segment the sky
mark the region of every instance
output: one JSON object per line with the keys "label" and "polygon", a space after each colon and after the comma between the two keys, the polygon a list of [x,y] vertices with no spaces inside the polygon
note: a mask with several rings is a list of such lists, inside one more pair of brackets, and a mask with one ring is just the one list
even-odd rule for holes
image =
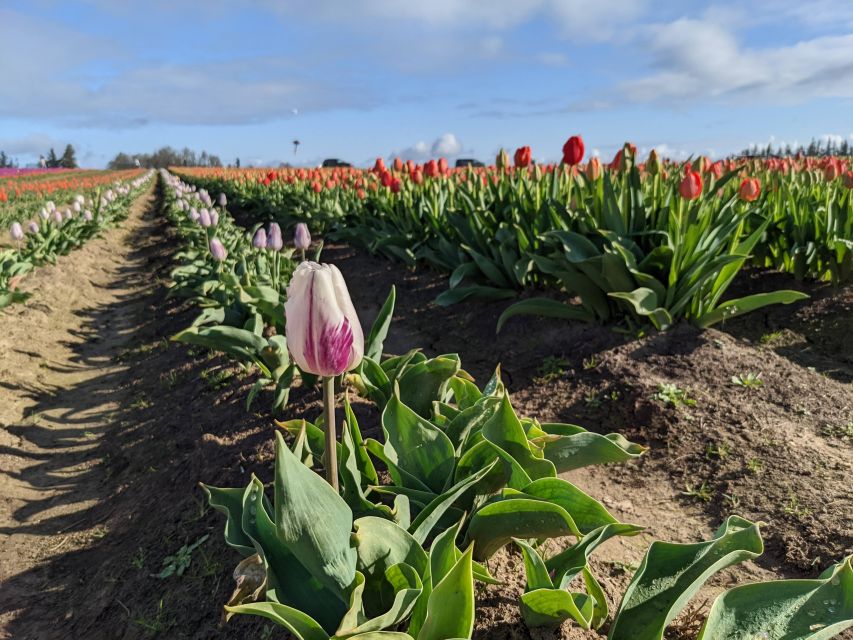
{"label": "sky", "polygon": [[[74,144],[81,166],[102,167],[118,152],[149,152],[163,145],[214,152],[226,163],[261,166],[285,162],[310,166],[332,156],[363,166],[376,158],[472,157],[491,162],[498,149],[530,145],[538,161],[559,160],[565,139],[581,133],[589,153],[610,158],[625,140],[675,159],[702,153],[717,158],[752,145],[808,143],[811,138],[853,138],[853,3],[849,0],[746,0],[721,2],[632,0],[163,0],[0,0],[0,149],[27,165],[51,148]],[[293,139],[302,142],[294,154]]]}

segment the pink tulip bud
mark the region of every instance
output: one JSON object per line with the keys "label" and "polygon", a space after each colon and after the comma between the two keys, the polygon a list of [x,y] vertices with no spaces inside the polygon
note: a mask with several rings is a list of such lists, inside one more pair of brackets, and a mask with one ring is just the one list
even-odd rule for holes
{"label": "pink tulip bud", "polygon": [[342,275],[336,266],[306,261],[297,266],[288,287],[285,305],[287,346],[292,358],[303,371],[326,377],[339,375],[356,367],[362,360],[364,348],[363,332]]}
{"label": "pink tulip bud", "polygon": [[252,243],[255,248],[260,249],[265,249],[267,245],[267,235],[265,230],[262,227],[258,228],[253,237]]}
{"label": "pink tulip bud", "polygon": [[273,222],[269,224],[269,230],[267,234],[267,249],[279,251],[283,248],[283,242],[282,233],[280,227],[277,223]]}
{"label": "pink tulip bud", "polygon": [[13,222],[10,228],[10,234],[13,240],[17,242],[23,239],[24,235],[23,229],[19,222]]}
{"label": "pink tulip bud", "polygon": [[210,227],[212,223],[210,214],[206,208],[203,208],[199,213],[199,218],[198,223],[203,227]]}
{"label": "pink tulip bud", "polygon": [[87,222],[91,222],[93,219],[93,215],[91,211],[90,210],[86,210],[82,213],[84,218]]}
{"label": "pink tulip bud", "polygon": [[224,260],[228,255],[227,251],[219,239],[214,237],[210,240],[209,247],[211,254],[215,260],[220,262]]}
{"label": "pink tulip bud", "polygon": [[211,226],[218,226],[219,218],[219,214],[217,210],[213,209],[212,208],[209,212],[210,219],[211,223]]}
{"label": "pink tulip bud", "polygon": [[58,210],[54,210],[53,213],[53,219],[57,224],[61,224],[63,220],[62,213]]}
{"label": "pink tulip bud", "polygon": [[36,234],[39,232],[39,228],[37,223],[33,221],[29,221],[27,227],[27,231],[31,234]]}
{"label": "pink tulip bud", "polygon": [[224,208],[227,204],[227,198],[225,194],[224,193],[220,193],[218,197],[217,202],[219,206]]}
{"label": "pink tulip bud", "polygon": [[298,223],[296,226],[294,236],[294,244],[297,249],[304,250],[310,246],[311,242],[311,238],[309,230],[305,223]]}

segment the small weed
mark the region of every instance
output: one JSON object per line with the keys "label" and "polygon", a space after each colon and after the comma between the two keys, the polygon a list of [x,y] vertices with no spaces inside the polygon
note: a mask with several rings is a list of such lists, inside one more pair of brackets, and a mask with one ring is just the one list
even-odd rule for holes
{"label": "small weed", "polygon": [[734,384],[746,388],[757,388],[763,386],[764,383],[759,374],[752,372],[747,372],[749,373],[732,376],[731,381]]}
{"label": "small weed", "polygon": [[173,575],[182,576],[191,563],[192,559],[192,552],[206,541],[210,535],[206,534],[189,545],[184,545],[173,555],[166,557],[163,562],[163,568],[160,573],[151,576],[163,579],[167,578]]}
{"label": "small weed", "polygon": [[273,636],[275,630],[273,626],[269,625],[265,625],[262,629],[259,636],[260,640],[271,640]]}
{"label": "small weed", "polygon": [[804,416],[812,416],[811,411],[803,405],[795,405],[794,410],[797,415]]}
{"label": "small weed", "polygon": [[200,376],[206,383],[211,390],[216,391],[220,390],[227,386],[229,381],[233,374],[229,369],[208,369],[201,372]]}
{"label": "small weed", "polygon": [[584,370],[590,370],[594,369],[598,366],[599,362],[594,354],[588,358],[585,358],[582,363]]}
{"label": "small weed", "polygon": [[124,350],[115,357],[118,362],[129,362],[139,360],[143,358],[158,348],[160,345],[156,343],[155,344],[139,345],[134,347],[130,347]]}
{"label": "small weed", "polygon": [[717,445],[711,444],[707,444],[705,453],[707,458],[714,457],[718,458],[723,459],[727,458],[730,453],[731,449],[730,445],[724,443]]}
{"label": "small weed", "polygon": [[783,507],[783,512],[789,515],[793,515],[797,517],[803,517],[810,514],[810,510],[807,508],[800,505],[798,497],[794,494],[790,494],[788,501]]}
{"label": "small weed", "polygon": [[138,547],[137,551],[134,554],[131,558],[131,563],[137,570],[141,570],[144,568],[145,558],[145,553],[143,547]]}
{"label": "small weed", "polygon": [[133,623],[149,632],[152,636],[156,636],[170,628],[173,624],[172,620],[168,619],[164,607],[162,598],[158,604],[158,608],[156,614],[152,617],[139,617],[132,620]]}
{"label": "small weed", "polygon": [[590,391],[584,396],[584,401],[587,406],[591,408],[596,408],[600,407],[602,403],[601,398],[596,392]]}
{"label": "small weed", "polygon": [[765,333],[760,337],[760,344],[767,345],[773,343],[781,339],[784,335],[782,331],[777,330]]}
{"label": "small weed", "polygon": [[96,437],[96,434],[91,431],[87,431],[89,430],[83,432],[83,436],[90,439]]}
{"label": "small weed", "polygon": [[614,402],[619,400],[621,396],[620,392],[617,390],[612,390],[607,396],[609,400]]}
{"label": "small weed", "polygon": [[676,407],[683,405],[688,406],[696,406],[696,400],[689,397],[687,391],[680,388],[674,384],[668,383],[659,385],[657,393],[652,396],[652,399],[657,400],[663,403]]}
{"label": "small weed", "polygon": [[741,503],[741,498],[734,493],[728,494],[722,494],[725,501],[729,503],[733,509],[738,509]]}
{"label": "small weed", "polygon": [[847,442],[853,440],[853,421],[842,424],[824,424],[821,429],[821,434],[825,437],[838,439]]}
{"label": "small weed", "polygon": [[538,375],[533,381],[539,384],[546,384],[554,381],[562,377],[566,372],[566,368],[570,365],[566,359],[549,356],[545,358],[537,371]]}
{"label": "small weed", "polygon": [[161,383],[165,388],[170,390],[176,387],[179,381],[179,376],[175,370],[171,370],[166,373],[161,375],[160,378]]}
{"label": "small weed", "polygon": [[95,528],[91,531],[90,535],[93,539],[98,540],[102,539],[106,536],[108,532],[108,528],[103,525]]}
{"label": "small weed", "polygon": [[611,563],[613,567],[616,572],[629,575],[633,575],[636,570],[638,569],[638,565],[634,565],[632,564],[619,561],[612,561]]}
{"label": "small weed", "polygon": [[704,502],[710,502],[713,497],[714,493],[707,485],[707,481],[703,481],[699,487],[695,487],[694,485],[686,484],[685,489],[681,494],[690,497],[692,497]]}
{"label": "small weed", "polygon": [[148,400],[144,393],[139,393],[134,401],[130,404],[130,408],[136,410],[143,410],[148,408],[152,406],[152,402]]}
{"label": "small weed", "polygon": [[763,469],[763,462],[758,458],[752,458],[747,461],[747,468],[751,474],[757,475],[761,473]]}

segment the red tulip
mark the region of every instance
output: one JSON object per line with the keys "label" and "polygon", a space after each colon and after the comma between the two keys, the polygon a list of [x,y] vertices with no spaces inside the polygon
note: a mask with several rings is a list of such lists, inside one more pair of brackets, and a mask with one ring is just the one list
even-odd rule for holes
{"label": "red tulip", "polygon": [[532,155],[530,146],[524,146],[516,149],[514,156],[514,163],[517,168],[527,168],[530,164]]}
{"label": "red tulip", "polygon": [[569,138],[563,146],[563,163],[570,165],[577,165],[583,160],[585,148],[583,140],[580,135],[576,135]]}
{"label": "red tulip", "polygon": [[401,190],[402,183],[400,179],[395,177],[396,178],[392,178],[390,186],[392,193],[397,193]]}
{"label": "red tulip", "polygon": [[840,172],[838,165],[834,162],[830,162],[825,169],[825,178],[827,182],[833,181],[839,176]]}
{"label": "red tulip", "polygon": [[398,157],[396,157],[394,161],[394,170],[398,172],[402,171],[403,169],[403,164],[402,160]]}
{"label": "red tulip", "polygon": [[688,167],[685,172],[684,177],[679,186],[679,190],[681,197],[687,200],[693,200],[697,198],[701,195],[703,185],[701,175],[697,172]]}
{"label": "red tulip", "polygon": [[853,170],[849,170],[843,174],[842,178],[842,182],[846,188],[853,190]]}
{"label": "red tulip", "polygon": [[438,176],[439,170],[437,162],[433,158],[424,164],[424,173],[427,177],[434,178]]}
{"label": "red tulip", "polygon": [[738,195],[740,199],[746,202],[753,202],[760,196],[761,188],[759,180],[755,178],[746,178],[741,183],[738,191]]}
{"label": "red tulip", "polygon": [[383,159],[380,157],[376,159],[373,169],[373,171],[377,173],[383,173],[386,169]]}
{"label": "red tulip", "polygon": [[438,169],[441,175],[446,175],[448,172],[448,163],[446,159],[442,157],[438,162]]}

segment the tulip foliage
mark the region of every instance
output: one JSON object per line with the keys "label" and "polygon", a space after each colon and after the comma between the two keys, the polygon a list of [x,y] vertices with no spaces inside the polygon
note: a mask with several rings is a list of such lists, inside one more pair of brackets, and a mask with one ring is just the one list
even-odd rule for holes
{"label": "tulip foliage", "polygon": [[[336,443],[340,494],[313,469],[326,464],[323,426],[303,419],[278,423],[272,501],[255,476],[244,489],[204,487],[211,505],[226,516],[225,541],[243,556],[235,572],[238,586],[225,609],[226,615],[255,614],[274,621],[300,640],[349,638],[435,640],[471,637],[475,623],[475,580],[488,585],[498,583],[483,563],[508,544],[521,550],[528,581],[519,605],[528,626],[557,626],[569,620],[585,629],[600,629],[611,617],[606,596],[588,561],[598,546],[613,537],[637,535],[643,527],[618,521],[597,501],[557,474],[592,464],[624,462],[643,453],[643,448],[615,434],[599,435],[575,425],[545,423],[517,415],[498,372],[480,389],[454,354],[428,358],[417,349],[402,356],[381,356],[393,305],[393,291],[365,342],[363,361],[344,380],[381,410],[381,440],[363,437],[354,409],[346,400],[341,441]],[[657,640],[694,593],[717,571],[761,554],[763,547],[758,525],[732,515],[709,541],[694,544],[652,543],[610,623],[610,639]],[[814,580],[787,580],[734,587],[717,598],[700,636],[709,640],[741,637],[825,639],[853,624],[853,569],[849,557]],[[285,445],[284,433],[292,435],[292,446]]]}
{"label": "tulip foliage", "polygon": [[515,306],[504,319],[520,313],[536,313],[592,321],[610,321],[664,327],[683,319],[703,327],[768,304],[789,303],[804,297],[790,290],[739,300],[725,299],[726,290],[743,266],[783,269],[800,280],[808,278],[844,284],[853,274],[853,176],[840,158],[707,161],[704,157],[686,165],[664,162],[653,153],[645,163],[638,163],[633,145],[626,145],[608,166],[594,158],[582,166],[583,142],[577,135],[566,143],[562,165],[531,165],[529,148],[519,148],[512,168],[507,154],[498,155],[496,167],[452,169],[433,161],[421,166],[406,162],[391,170],[381,162],[368,172],[352,169],[318,170],[187,170],[183,175],[198,184],[226,191],[249,216],[278,219],[287,228],[304,219],[329,235],[411,265],[423,263],[449,273],[449,289],[437,298],[441,304],[451,304],[467,298],[511,299],[524,289],[551,289],[569,294],[570,305],[540,300]]}

